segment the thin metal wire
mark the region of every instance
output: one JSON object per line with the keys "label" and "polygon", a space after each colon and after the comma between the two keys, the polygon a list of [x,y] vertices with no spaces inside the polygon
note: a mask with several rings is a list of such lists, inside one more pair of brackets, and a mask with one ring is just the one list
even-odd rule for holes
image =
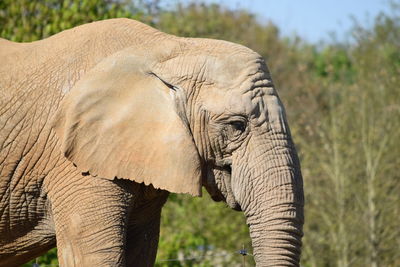
{"label": "thin metal wire", "polygon": [[174,259],[168,259],[158,260],[158,262],[162,262],[179,261],[190,261],[194,260],[201,259],[209,257],[223,256],[227,256],[233,253],[223,253],[221,254],[216,254],[206,255],[194,257],[183,258],[179,259],[180,258]]}
{"label": "thin metal wire", "polygon": [[[239,252],[241,251],[236,251],[233,253],[226,252],[224,253],[217,254],[205,255],[196,257],[180,258],[182,259],[177,258],[175,259],[167,259],[157,260],[157,262],[163,262],[180,261],[191,261],[199,259],[201,259],[209,257],[213,257],[226,256],[224,257],[231,255],[237,255],[235,254],[244,255]],[[253,258],[253,255],[247,252],[245,256],[252,256]]]}
{"label": "thin metal wire", "polygon": [[[244,255],[240,252],[242,251],[236,251],[233,253],[229,253],[229,252],[213,254],[200,256],[194,257],[181,258],[180,260],[179,258],[173,259],[165,259],[157,260],[157,262],[164,262],[183,261],[190,261],[202,259],[209,257],[225,257],[231,255],[237,255],[237,254],[245,256],[249,256],[253,257],[253,255],[249,253],[246,253],[246,255]],[[38,267],[36,266],[45,267],[57,267],[60,265],[54,264],[43,264],[33,263],[32,267]]]}

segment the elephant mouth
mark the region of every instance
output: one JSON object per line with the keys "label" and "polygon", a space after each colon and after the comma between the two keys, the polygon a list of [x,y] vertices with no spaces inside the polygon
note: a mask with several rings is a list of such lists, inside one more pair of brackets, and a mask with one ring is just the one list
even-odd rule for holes
{"label": "elephant mouth", "polygon": [[[219,190],[217,185],[216,184],[214,190],[211,190],[211,192],[209,192],[211,197],[214,201],[219,202],[223,201],[226,202],[226,199],[223,193]],[[231,170],[230,166],[218,167],[220,166],[214,166],[213,168],[216,172],[217,175],[216,174],[213,178],[215,182],[215,176],[221,176],[224,177],[228,175],[230,176],[231,174]]]}
{"label": "elephant mouth", "polygon": [[213,167],[216,172],[216,176],[219,181],[217,182],[220,186],[220,190],[215,190],[217,191],[212,194],[210,194],[212,199],[215,201],[223,201],[227,203],[229,207],[230,207],[234,210],[239,211],[241,211],[241,208],[239,204],[235,199],[233,193],[231,185],[232,170],[232,166],[227,164],[228,165],[219,166],[215,166]]}

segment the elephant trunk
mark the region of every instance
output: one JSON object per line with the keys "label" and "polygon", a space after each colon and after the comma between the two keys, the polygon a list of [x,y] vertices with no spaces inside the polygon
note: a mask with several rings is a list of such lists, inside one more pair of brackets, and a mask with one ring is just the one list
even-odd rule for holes
{"label": "elephant trunk", "polygon": [[302,178],[297,154],[289,136],[275,136],[273,142],[270,137],[268,142],[272,145],[265,151],[259,153],[248,171],[251,175],[252,184],[247,201],[243,201],[241,204],[247,218],[247,222],[250,228],[250,234],[252,241],[254,255],[257,266],[299,266],[302,231],[302,227],[304,219],[303,214],[303,195]]}

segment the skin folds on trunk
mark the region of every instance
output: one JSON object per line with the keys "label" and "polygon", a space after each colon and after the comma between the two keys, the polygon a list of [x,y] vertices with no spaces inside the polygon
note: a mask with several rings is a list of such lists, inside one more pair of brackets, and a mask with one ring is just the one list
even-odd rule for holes
{"label": "skin folds on trunk", "polygon": [[[290,186],[282,184],[280,189],[273,190],[267,194],[260,196],[260,202],[264,207],[260,214],[254,213],[246,218],[250,228],[250,235],[251,235],[255,259],[258,266],[298,266],[300,259],[300,252],[302,232],[301,227],[303,219],[302,216],[302,207],[290,198]],[[283,171],[269,178],[283,180],[277,176],[292,176],[287,171]]]}
{"label": "skin folds on trunk", "polygon": [[[302,178],[299,163],[296,152],[289,137],[281,134],[277,135],[269,135],[268,139],[269,147],[266,152],[257,150],[252,154],[255,156],[254,160],[249,160],[248,169],[244,171],[252,177],[243,177],[250,180],[249,197],[241,199],[240,204],[245,213],[250,230],[255,259],[257,266],[299,266],[302,231],[303,219],[303,206],[304,202],[303,197]],[[265,145],[265,137],[256,139],[254,143],[259,143],[263,139]],[[271,137],[275,140],[271,142]]]}

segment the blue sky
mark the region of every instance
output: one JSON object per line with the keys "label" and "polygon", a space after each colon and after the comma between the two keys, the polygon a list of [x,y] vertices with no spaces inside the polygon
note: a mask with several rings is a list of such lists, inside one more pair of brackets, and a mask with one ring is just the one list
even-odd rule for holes
{"label": "blue sky", "polygon": [[[375,16],[381,11],[389,12],[389,5],[388,0],[244,0],[240,1],[236,0],[204,0],[209,3],[220,3],[233,9],[238,8],[244,8],[256,13],[261,21],[271,20],[278,26],[283,36],[290,36],[295,32],[302,37],[311,42],[315,43],[321,40],[327,41],[331,40],[330,33],[335,32],[337,39],[343,41],[350,40],[348,32],[352,24],[351,15],[363,24],[371,24]],[[174,0],[170,0],[169,3],[174,3]]]}

